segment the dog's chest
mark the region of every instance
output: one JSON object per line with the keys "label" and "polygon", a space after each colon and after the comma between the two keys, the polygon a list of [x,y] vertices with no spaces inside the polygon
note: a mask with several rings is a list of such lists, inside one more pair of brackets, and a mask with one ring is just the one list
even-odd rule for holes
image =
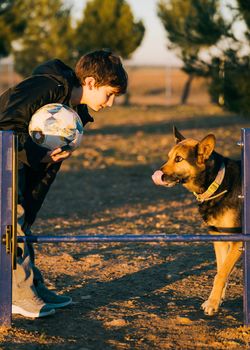
{"label": "dog's chest", "polygon": [[240,219],[238,210],[231,208],[232,209],[226,208],[218,210],[211,210],[202,211],[200,210],[202,217],[206,224],[210,226],[221,227],[227,227],[227,228],[231,227],[235,227],[239,225],[239,223]]}

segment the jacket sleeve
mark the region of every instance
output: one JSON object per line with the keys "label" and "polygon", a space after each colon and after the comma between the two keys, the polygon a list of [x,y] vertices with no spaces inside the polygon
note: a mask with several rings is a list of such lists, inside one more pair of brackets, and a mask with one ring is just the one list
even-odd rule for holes
{"label": "jacket sleeve", "polygon": [[47,150],[40,147],[33,142],[28,133],[28,126],[31,118],[35,111],[45,104],[56,102],[61,103],[64,95],[64,86],[48,76],[37,75],[27,78],[10,90],[8,97],[3,102],[1,112],[0,129],[5,130],[12,130],[17,133],[19,142],[19,156],[22,161],[32,167],[36,169],[42,159],[47,152]]}
{"label": "jacket sleeve", "polygon": [[17,133],[18,137],[18,156],[19,160],[28,165],[34,169],[38,169],[41,162],[41,161],[47,153],[48,149],[41,147],[32,141],[31,137],[25,133]]}

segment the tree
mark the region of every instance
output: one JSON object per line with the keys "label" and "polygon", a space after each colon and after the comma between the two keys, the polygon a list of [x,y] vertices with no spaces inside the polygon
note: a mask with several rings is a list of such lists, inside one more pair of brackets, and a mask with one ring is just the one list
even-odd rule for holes
{"label": "tree", "polygon": [[19,13],[18,8],[21,4],[21,0],[15,0],[15,4],[13,0],[5,0],[0,2],[0,58],[6,57],[10,54],[12,46],[11,45],[13,40],[17,39],[18,37],[22,36],[24,30],[27,22],[26,18]]}
{"label": "tree", "polygon": [[250,41],[250,1],[248,0],[237,0],[238,5],[239,9],[239,12],[244,20],[247,27],[247,30],[246,35]]}
{"label": "tree", "polygon": [[169,1],[160,0],[158,4],[158,15],[167,33],[167,36],[170,42],[169,47],[175,50],[182,60],[184,64],[183,69],[189,76],[184,88],[181,100],[182,104],[186,102],[192,80],[195,75],[206,75],[208,72],[204,63],[200,58],[200,55],[203,50],[216,44],[225,34],[229,32],[229,27],[225,22],[219,12],[219,4],[218,0],[167,0]]}
{"label": "tree", "polygon": [[209,91],[215,102],[222,98],[223,106],[232,111],[240,113],[244,115],[249,115],[250,109],[250,61],[249,56],[239,56],[237,50],[229,49],[223,52],[223,58],[213,58],[213,60],[210,69],[211,82],[209,87]]}
{"label": "tree", "polygon": [[62,0],[38,0],[35,7],[33,0],[23,0],[19,5],[19,11],[22,13],[27,13],[31,7],[32,9],[23,36],[16,44],[16,48],[14,51],[15,65],[16,71],[25,76],[29,75],[36,66],[41,63],[52,58],[56,57],[70,64],[74,61],[75,50],[73,44],[73,37],[74,33],[71,22],[70,8],[64,7]]}
{"label": "tree", "polygon": [[238,8],[234,8],[234,15],[231,21],[242,20],[245,24],[245,37],[238,39],[234,39],[235,43],[229,48],[223,50],[223,54],[219,57],[214,57],[210,69],[211,83],[209,87],[210,94],[212,95],[215,100],[222,96],[223,98],[223,103],[226,108],[232,111],[240,113],[249,117],[250,109],[250,64],[249,53],[247,54],[241,50],[244,47],[249,47],[250,39],[250,0],[237,0]]}
{"label": "tree", "polygon": [[[100,48],[106,48],[115,52],[125,59],[128,59],[130,56],[140,44],[144,36],[145,28],[142,21],[135,21],[129,5],[123,0],[89,0],[83,12],[83,19],[78,22],[76,30],[76,35],[77,39],[76,44],[79,55],[82,55],[89,51]],[[130,95],[128,91],[124,99],[124,105],[129,105]]]}
{"label": "tree", "polygon": [[79,54],[83,54],[94,49],[101,48],[108,48],[120,55],[127,60],[130,56],[140,44],[143,38],[145,29],[142,21],[135,21],[129,5],[123,0],[91,0],[88,1],[83,14],[83,19],[78,22],[76,30],[78,40],[77,41],[77,49]]}
{"label": "tree", "polygon": [[0,0],[0,14],[4,13],[5,12],[10,9],[10,8],[13,4],[14,0]]}

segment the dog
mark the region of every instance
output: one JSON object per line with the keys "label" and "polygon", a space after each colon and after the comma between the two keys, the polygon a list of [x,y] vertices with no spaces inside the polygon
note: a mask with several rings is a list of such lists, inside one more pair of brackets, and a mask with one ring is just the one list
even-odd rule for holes
{"label": "dog", "polygon": [[[190,138],[185,138],[174,126],[174,136],[177,144],[172,148],[168,154],[168,161],[163,166],[152,175],[153,182],[157,185],[171,187],[180,184],[193,193],[198,202],[199,212],[203,220],[209,227],[209,233],[214,234],[220,234],[241,233],[241,217],[242,203],[239,197],[241,193],[241,162],[227,158],[218,153],[214,150],[216,141],[214,134],[209,134],[200,141]],[[211,316],[218,312],[219,307],[225,296],[226,287],[229,276],[241,254],[242,250],[242,242],[214,242],[214,247],[217,266],[217,272],[214,279],[212,290],[209,297],[202,305],[205,314]]]}

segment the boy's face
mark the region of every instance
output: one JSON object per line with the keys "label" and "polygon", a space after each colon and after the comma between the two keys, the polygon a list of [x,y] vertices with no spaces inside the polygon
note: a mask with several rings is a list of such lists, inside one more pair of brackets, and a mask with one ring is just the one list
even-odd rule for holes
{"label": "boy's face", "polygon": [[81,103],[88,104],[86,105],[95,111],[98,111],[106,107],[111,107],[113,104],[118,91],[117,90],[116,88],[109,86],[98,86],[100,87],[95,86],[95,79],[90,77],[85,80],[86,84],[83,87],[83,93]]}

